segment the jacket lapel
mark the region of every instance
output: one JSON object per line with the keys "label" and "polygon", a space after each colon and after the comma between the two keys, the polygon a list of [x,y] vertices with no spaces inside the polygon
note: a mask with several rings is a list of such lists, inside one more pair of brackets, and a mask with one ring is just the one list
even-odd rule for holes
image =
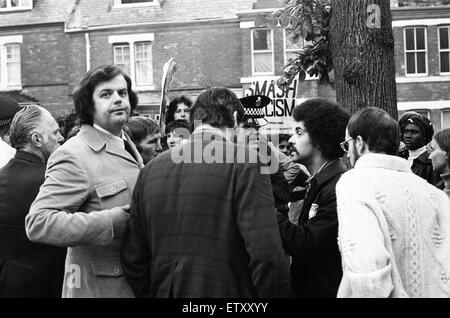
{"label": "jacket lapel", "polygon": [[90,148],[95,152],[100,152],[104,147],[106,152],[119,157],[136,164],[142,167],[143,165],[142,159],[136,148],[134,144],[131,140],[128,135],[125,134],[126,139],[130,144],[138,160],[134,159],[132,155],[125,150],[123,142],[111,135],[105,133],[96,129],[92,126],[88,125],[83,125],[79,133],[80,137],[84,139]]}

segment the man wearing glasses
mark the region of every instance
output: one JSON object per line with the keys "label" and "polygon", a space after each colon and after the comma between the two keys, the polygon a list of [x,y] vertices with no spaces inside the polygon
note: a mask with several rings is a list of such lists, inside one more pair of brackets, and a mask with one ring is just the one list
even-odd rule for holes
{"label": "man wearing glasses", "polygon": [[293,115],[296,122],[294,136],[290,139],[297,151],[297,155],[293,160],[306,166],[312,175],[309,179],[309,185],[297,225],[292,224],[286,215],[279,212],[278,217],[280,233],[286,253],[292,256],[291,273],[292,286],[296,297],[332,298],[336,297],[342,274],[341,261],[337,243],[338,226],[335,187],[340,177],[346,170],[346,166],[340,159],[344,153],[340,146],[340,142],[344,139],[346,126],[350,116],[344,109],[331,102],[321,99],[311,99],[296,107]]}

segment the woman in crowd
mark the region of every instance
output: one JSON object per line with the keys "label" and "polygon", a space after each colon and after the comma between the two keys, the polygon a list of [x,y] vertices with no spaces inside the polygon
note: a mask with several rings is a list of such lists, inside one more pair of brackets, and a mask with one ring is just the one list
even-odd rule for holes
{"label": "woman in crowd", "polygon": [[190,118],[190,109],[192,105],[192,101],[186,96],[181,96],[172,100],[169,105],[167,111],[165,121],[166,126],[172,122],[178,120],[184,120],[188,122],[189,122]]}
{"label": "woman in crowd", "polygon": [[433,139],[429,147],[430,149],[430,153],[429,158],[431,159],[434,171],[440,174],[442,179],[444,180],[445,186],[444,190],[450,198],[450,163],[449,159],[450,143],[450,129],[445,129],[436,134]]}

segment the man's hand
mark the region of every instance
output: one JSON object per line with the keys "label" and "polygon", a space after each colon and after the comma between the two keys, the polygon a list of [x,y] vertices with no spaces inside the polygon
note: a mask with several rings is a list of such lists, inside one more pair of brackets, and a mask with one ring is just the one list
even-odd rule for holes
{"label": "man's hand", "polygon": [[127,221],[129,217],[129,213],[130,205],[126,205],[124,206],[112,208],[110,211],[110,214],[112,219],[113,229],[114,238],[121,238],[124,233],[126,229],[127,225]]}

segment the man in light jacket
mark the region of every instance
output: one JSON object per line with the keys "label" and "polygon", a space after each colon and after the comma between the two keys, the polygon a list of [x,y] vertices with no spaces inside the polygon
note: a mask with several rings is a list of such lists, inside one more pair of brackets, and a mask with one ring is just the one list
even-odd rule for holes
{"label": "man in light jacket", "polygon": [[123,275],[119,258],[120,240],[126,228],[129,205],[136,180],[142,166],[142,159],[130,139],[122,130],[132,111],[137,105],[137,96],[132,90],[131,79],[115,65],[105,65],[92,70],[85,75],[74,95],[75,108],[82,124],[79,134],[68,141],[50,157],[47,168],[45,181],[26,218],[26,229],[29,239],[35,242],[69,247],[66,262],[66,271],[62,297],[133,297],[132,292]]}

